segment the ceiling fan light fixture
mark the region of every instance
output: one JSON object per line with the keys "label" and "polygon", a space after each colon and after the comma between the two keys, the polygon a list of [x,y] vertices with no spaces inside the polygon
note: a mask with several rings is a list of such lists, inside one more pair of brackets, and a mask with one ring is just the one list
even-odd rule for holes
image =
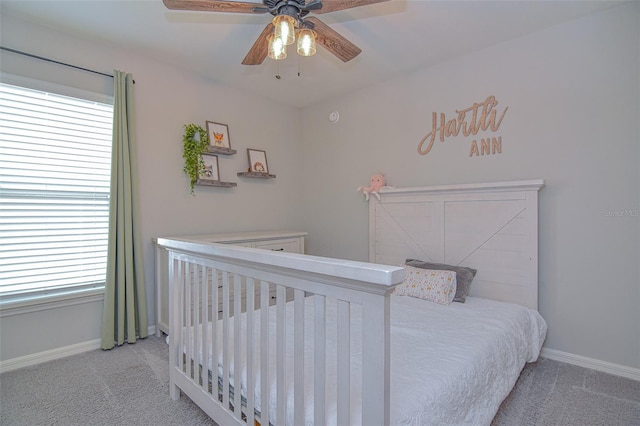
{"label": "ceiling fan light fixture", "polygon": [[316,51],[316,32],[308,28],[303,28],[298,31],[297,35],[298,39],[297,44],[297,52],[302,56],[306,57],[315,55]]}
{"label": "ceiling fan light fixture", "polygon": [[275,38],[279,38],[283,41],[285,45],[289,45],[294,43],[295,39],[295,29],[296,19],[291,16],[282,14],[275,16],[272,22],[275,28]]}
{"label": "ceiling fan light fixture", "polygon": [[268,55],[271,59],[278,60],[282,60],[287,57],[286,48],[281,39],[275,36],[275,34],[270,34],[268,37]]}
{"label": "ceiling fan light fixture", "polygon": [[[286,55],[286,46],[294,43],[296,36],[295,29],[312,29],[317,33],[315,37],[303,36],[299,43],[298,50],[302,56],[311,55],[315,53],[314,43],[320,45],[343,62],[351,61],[363,51],[329,26],[314,16],[308,17],[309,14],[321,14],[349,9],[389,1],[391,0],[261,0],[262,5],[256,0],[247,1],[241,0],[162,0],[165,6],[171,10],[184,10],[256,14],[269,14],[273,16],[270,23],[266,25],[243,60],[242,65],[261,65],[267,56],[276,59],[284,59]],[[269,41],[268,35],[273,33],[274,37]],[[276,38],[283,42],[275,42]]]}

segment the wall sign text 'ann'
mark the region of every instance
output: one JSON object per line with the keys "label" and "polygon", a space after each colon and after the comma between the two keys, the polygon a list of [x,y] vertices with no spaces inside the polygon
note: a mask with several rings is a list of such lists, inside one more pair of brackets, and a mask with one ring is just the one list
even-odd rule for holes
{"label": "wall sign text 'ann'", "polygon": [[[446,114],[433,112],[432,117],[432,130],[418,143],[418,154],[423,155],[430,153],[437,136],[440,142],[451,136],[457,136],[461,133],[465,136],[476,136],[479,131],[488,131],[497,132],[508,109],[507,106],[498,118],[497,103],[495,96],[488,96],[483,103],[474,103],[471,107],[461,110],[456,110],[457,117],[446,121]],[[475,156],[493,154],[498,154],[502,152],[502,137],[481,138],[480,146],[475,138],[471,144],[469,156]]]}

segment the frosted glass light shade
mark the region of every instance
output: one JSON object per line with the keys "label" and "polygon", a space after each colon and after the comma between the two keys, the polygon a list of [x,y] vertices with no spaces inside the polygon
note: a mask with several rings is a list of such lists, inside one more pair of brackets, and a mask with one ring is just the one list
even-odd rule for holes
{"label": "frosted glass light shade", "polygon": [[316,51],[316,32],[310,29],[304,28],[299,30],[297,36],[298,36],[297,49],[298,54],[302,56],[311,56],[315,55]]}
{"label": "frosted glass light shade", "polygon": [[286,48],[281,39],[276,37],[273,33],[268,36],[268,55],[271,59],[278,60],[282,60],[287,57]]}
{"label": "frosted glass light shade", "polygon": [[289,45],[293,43],[295,39],[295,33],[294,27],[296,22],[294,18],[288,15],[279,15],[274,18],[272,22],[275,28],[275,38],[279,38],[283,41],[284,45]]}

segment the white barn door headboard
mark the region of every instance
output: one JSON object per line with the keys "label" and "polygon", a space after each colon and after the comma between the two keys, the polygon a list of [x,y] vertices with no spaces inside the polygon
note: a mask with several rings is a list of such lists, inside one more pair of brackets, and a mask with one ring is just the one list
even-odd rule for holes
{"label": "white barn door headboard", "polygon": [[369,204],[369,262],[400,266],[408,258],[470,267],[479,270],[471,286],[470,295],[519,304],[538,310],[538,192],[544,184],[544,180],[531,180],[493,183],[404,188],[385,188],[380,191],[380,201],[372,197]]}

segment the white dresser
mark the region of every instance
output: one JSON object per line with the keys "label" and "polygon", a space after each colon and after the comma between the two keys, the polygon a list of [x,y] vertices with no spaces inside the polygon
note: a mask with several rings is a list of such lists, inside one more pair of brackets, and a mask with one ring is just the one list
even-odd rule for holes
{"label": "white dresser", "polygon": [[[185,239],[206,242],[230,244],[269,250],[304,254],[304,239],[307,234],[306,232],[286,231],[258,231],[252,232],[181,236],[168,238]],[[169,283],[167,274],[168,270],[168,255],[165,249],[156,245],[155,252],[155,275],[156,297],[156,333],[159,337],[163,333],[168,334],[169,330]],[[156,243],[157,239],[155,237],[152,242]]]}

